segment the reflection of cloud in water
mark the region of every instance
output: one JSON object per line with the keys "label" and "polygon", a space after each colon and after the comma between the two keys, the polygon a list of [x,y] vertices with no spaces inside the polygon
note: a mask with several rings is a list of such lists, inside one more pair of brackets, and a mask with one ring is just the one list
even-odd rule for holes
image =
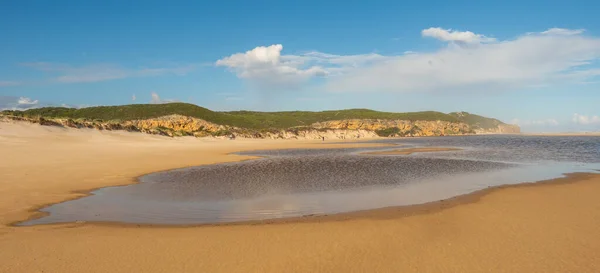
{"label": "reflection of cloud in water", "polygon": [[[51,212],[50,216],[27,222],[31,224],[78,221],[111,221],[137,223],[178,224],[193,224],[240,221],[299,216],[314,214],[326,214],[421,203],[443,199],[497,185],[536,181],[553,178],[569,172],[588,172],[594,169],[600,169],[598,165],[600,138],[554,138],[504,137],[436,138],[401,140],[410,143],[439,146],[472,147],[463,151],[405,156],[374,156],[354,155],[359,149],[321,150],[296,150],[260,153],[277,155],[272,158],[250,161],[189,168],[153,174],[142,177],[142,183],[120,187],[105,188],[97,191],[91,196],[54,205],[43,210]],[[506,164],[500,162],[521,162],[516,164]]]}
{"label": "reflection of cloud in water", "polygon": [[268,219],[295,216],[300,216],[308,214],[322,214],[324,211],[318,202],[312,202],[295,195],[271,195],[250,199],[232,200],[227,207],[222,213],[220,219],[237,218],[246,218],[250,215],[256,215],[255,219]]}

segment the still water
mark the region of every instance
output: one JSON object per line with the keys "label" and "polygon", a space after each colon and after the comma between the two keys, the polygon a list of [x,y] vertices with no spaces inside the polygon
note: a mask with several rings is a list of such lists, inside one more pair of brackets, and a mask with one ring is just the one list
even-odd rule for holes
{"label": "still water", "polygon": [[362,155],[368,151],[398,149],[399,147],[257,151],[240,153],[265,157],[249,161],[201,166],[149,174],[140,178],[140,184],[104,188],[93,192],[91,196],[50,206],[43,209],[49,216],[21,223],[27,225],[81,221],[93,221],[156,224],[198,224],[254,220],[336,213],[422,203],[444,199],[497,185],[539,181],[559,177],[568,172],[595,172],[600,170],[600,137],[477,136],[459,137],[399,138],[373,141],[398,144],[406,147],[450,147],[463,149],[459,151],[411,154],[413,155]]}

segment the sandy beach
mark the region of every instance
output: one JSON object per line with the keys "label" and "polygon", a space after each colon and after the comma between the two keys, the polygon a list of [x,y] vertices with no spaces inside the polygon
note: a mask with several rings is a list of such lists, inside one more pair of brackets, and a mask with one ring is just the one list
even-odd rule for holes
{"label": "sandy beach", "polygon": [[189,227],[159,227],[112,224],[77,223],[24,227],[15,227],[10,224],[38,216],[37,209],[46,205],[84,196],[91,190],[102,187],[135,183],[138,176],[153,172],[189,166],[246,160],[253,157],[230,154],[235,151],[292,148],[321,148],[366,145],[353,143],[337,144],[319,141],[275,140],[169,138],[135,133],[66,129],[28,124],[0,123],[0,248],[0,272],[600,272],[600,203],[597,196],[600,191],[600,175],[579,174],[540,183],[501,187],[429,204],[327,216],[259,223]]}

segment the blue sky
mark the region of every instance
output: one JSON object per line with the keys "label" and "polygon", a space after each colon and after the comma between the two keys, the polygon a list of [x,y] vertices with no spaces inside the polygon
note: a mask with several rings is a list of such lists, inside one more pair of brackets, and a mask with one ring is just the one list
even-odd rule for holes
{"label": "blue sky", "polygon": [[526,131],[596,131],[600,128],[600,19],[595,12],[600,5],[595,1],[435,1],[175,1],[4,1],[0,6],[0,108],[21,109],[51,105],[66,105],[76,107],[138,103],[189,102],[215,110],[317,110],[351,108],[366,108],[397,112],[426,110],[449,111],[467,111],[519,124]]}

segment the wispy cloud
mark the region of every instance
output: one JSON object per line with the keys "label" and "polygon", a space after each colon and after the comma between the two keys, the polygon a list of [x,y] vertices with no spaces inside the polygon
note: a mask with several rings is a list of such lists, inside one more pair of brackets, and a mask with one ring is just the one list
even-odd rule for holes
{"label": "wispy cloud", "polygon": [[177,102],[177,100],[171,99],[164,99],[160,98],[160,97],[156,92],[152,92],[151,94],[151,98],[150,103],[153,104],[162,104],[166,103]]}
{"label": "wispy cloud", "polygon": [[227,101],[239,101],[244,99],[243,97],[235,96],[229,96],[224,99]]}
{"label": "wispy cloud", "polygon": [[547,30],[540,33],[542,34],[549,35],[577,35],[581,34],[586,30],[582,29],[575,29],[575,30],[560,28],[551,28]]}
{"label": "wispy cloud", "polygon": [[0,81],[0,87],[16,86],[21,84],[20,82],[12,81]]}
{"label": "wispy cloud", "polygon": [[261,46],[243,53],[237,53],[217,61],[215,65],[227,67],[240,78],[267,86],[300,86],[315,78],[324,78],[322,90],[336,92],[369,91],[404,92],[423,91],[453,92],[458,91],[490,91],[507,90],[537,86],[551,86],[558,83],[579,83],[588,82],[600,76],[600,72],[590,64],[600,60],[600,37],[583,35],[583,30],[574,30],[554,28],[540,32],[524,34],[513,39],[500,40],[472,32],[437,28],[429,28],[422,31],[420,35],[446,41],[448,45],[432,52],[409,52],[399,55],[362,54],[356,55],[338,55],[319,52],[311,52],[294,55],[282,55],[283,45]]}
{"label": "wispy cloud", "polygon": [[29,67],[38,70],[47,72],[54,75],[53,81],[61,83],[75,83],[96,82],[120,79],[136,77],[149,77],[167,75],[185,75],[195,69],[194,65],[177,66],[173,67],[159,68],[140,67],[138,68],[128,68],[112,64],[96,64],[84,66],[74,66],[66,64],[39,62],[33,63],[22,63],[21,66]]}
{"label": "wispy cloud", "polygon": [[429,37],[437,39],[443,41],[448,42],[452,42],[462,44],[472,44],[489,43],[496,42],[496,38],[491,38],[481,34],[476,34],[470,31],[458,31],[450,29],[443,29],[439,27],[433,27],[426,29],[422,30],[421,35],[424,37]]}
{"label": "wispy cloud", "polygon": [[576,113],[575,113],[572,118],[572,121],[577,124],[586,125],[596,124],[600,124],[600,117],[595,115],[594,116],[590,115],[583,115]]}
{"label": "wispy cloud", "polygon": [[528,120],[514,119],[510,121],[510,124],[513,124],[521,126],[558,126],[560,123],[555,119],[550,118],[550,119],[530,120]]}
{"label": "wispy cloud", "polygon": [[326,89],[332,91],[362,91],[366,90],[399,92],[414,91],[435,91],[442,92],[465,91],[493,91],[523,88],[534,85],[551,85],[562,82],[576,82],[585,81],[597,75],[589,63],[600,58],[600,38],[579,35],[561,35],[550,33],[524,35],[512,40],[481,44],[467,47],[447,47],[431,53],[422,53],[388,57],[386,61],[369,66],[358,68],[340,77],[333,78],[327,84]]}

